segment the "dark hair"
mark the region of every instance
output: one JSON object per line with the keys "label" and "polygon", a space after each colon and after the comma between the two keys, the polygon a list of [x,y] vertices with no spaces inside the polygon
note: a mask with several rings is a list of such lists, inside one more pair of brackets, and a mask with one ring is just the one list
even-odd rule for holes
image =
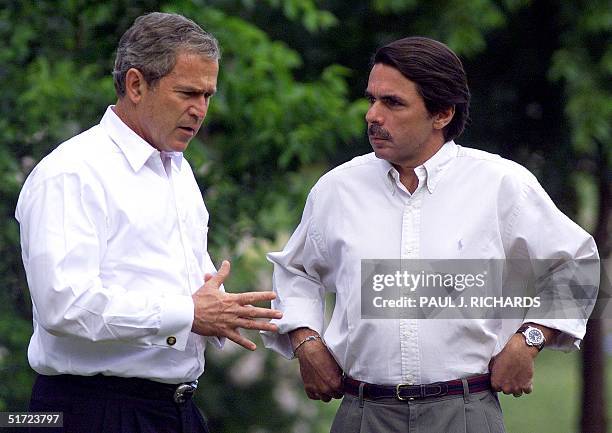
{"label": "dark hair", "polygon": [[408,37],[390,43],[377,50],[373,57],[372,64],[381,63],[395,68],[404,76],[415,83],[417,90],[422,98],[429,113],[434,115],[454,105],[455,112],[452,120],[443,130],[445,140],[449,141],[459,136],[463,131],[469,116],[469,108],[470,94],[463,65],[455,53],[442,43],[425,37]]}
{"label": "dark hair", "polygon": [[197,54],[218,61],[220,57],[220,52],[217,40],[193,21],[177,14],[155,12],[139,16],[133,24],[122,36],[118,46],[113,74],[114,85],[119,98],[125,95],[125,79],[127,71],[131,68],[138,69],[143,75],[145,80],[149,86],[155,85],[157,81],[171,72],[175,65],[177,54],[181,51]]}

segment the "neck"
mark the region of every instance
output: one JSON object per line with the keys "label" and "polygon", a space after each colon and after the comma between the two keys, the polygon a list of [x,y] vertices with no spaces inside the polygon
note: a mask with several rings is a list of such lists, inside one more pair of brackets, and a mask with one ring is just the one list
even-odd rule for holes
{"label": "neck", "polygon": [[142,130],[139,126],[139,123],[136,117],[135,112],[136,112],[133,106],[129,106],[130,102],[126,98],[122,98],[118,100],[113,108],[114,112],[119,118],[124,123],[131,129],[148,143],[151,144],[144,134]]}
{"label": "neck", "polygon": [[429,147],[415,158],[408,160],[397,162],[392,162],[390,161],[399,174],[401,183],[405,186],[410,193],[414,192],[418,186],[418,178],[414,170],[417,167],[423,164],[437,153],[441,149],[444,144],[444,140],[441,140],[434,145]]}
{"label": "neck", "polygon": [[416,174],[413,169],[411,170],[404,170],[403,172],[399,172],[400,176],[400,181],[406,188],[411,194],[415,192],[418,186],[418,178]]}

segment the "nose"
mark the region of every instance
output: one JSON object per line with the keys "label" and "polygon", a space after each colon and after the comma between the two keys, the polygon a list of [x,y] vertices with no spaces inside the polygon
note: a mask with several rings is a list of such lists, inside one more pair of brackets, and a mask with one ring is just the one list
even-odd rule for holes
{"label": "nose", "polygon": [[204,120],[207,113],[208,105],[209,101],[208,96],[202,95],[195,99],[189,110],[189,114],[194,117],[196,117],[199,122]]}
{"label": "nose", "polygon": [[384,121],[378,100],[371,104],[366,113],[365,119],[368,124],[377,123],[383,125]]}

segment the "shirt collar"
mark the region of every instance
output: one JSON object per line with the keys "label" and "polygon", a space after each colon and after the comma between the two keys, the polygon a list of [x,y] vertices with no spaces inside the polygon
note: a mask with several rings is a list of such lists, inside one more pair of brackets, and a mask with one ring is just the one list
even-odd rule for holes
{"label": "shirt collar", "polygon": [[183,154],[182,152],[172,151],[162,151],[160,152],[162,160],[166,157],[169,157],[177,166],[180,169],[183,158]]}
{"label": "shirt collar", "polygon": [[[415,170],[418,174],[423,171],[425,172],[425,180],[427,188],[431,194],[433,193],[445,170],[456,157],[458,150],[458,146],[451,140],[443,145],[433,156],[420,166],[416,167]],[[380,160],[385,181],[391,192],[395,192],[396,182],[398,176],[394,176],[395,169],[392,164],[385,160]]]}
{"label": "shirt collar", "polygon": [[172,158],[176,165],[180,168],[182,160],[182,152],[160,152],[141,137],[122,121],[113,110],[114,106],[109,106],[101,120],[100,124],[120,150],[128,161],[134,171],[138,172],[152,156],[157,155],[158,159],[162,155],[166,155]]}

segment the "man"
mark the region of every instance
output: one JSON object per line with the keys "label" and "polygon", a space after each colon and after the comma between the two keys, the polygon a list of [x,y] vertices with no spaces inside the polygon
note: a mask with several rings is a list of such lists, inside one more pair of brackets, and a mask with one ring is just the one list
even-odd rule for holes
{"label": "man", "polygon": [[[374,153],[358,157],[324,175],[310,192],[301,222],[282,252],[268,255],[274,266],[274,288],[278,296],[272,305],[284,312],[283,320],[273,320],[279,327],[279,334],[264,333],[264,344],[289,358],[297,356],[307,396],[325,401],[345,395],[331,429],[333,433],[428,432],[504,432],[503,421],[495,390],[518,396],[532,391],[534,359],[543,346],[569,349],[577,347],[585,331],[585,320],[525,320],[528,330],[513,328],[512,333],[504,333],[501,319],[428,320],[409,317],[382,320],[362,317],[360,305],[362,259],[449,259],[551,259],[559,261],[598,259],[593,238],[560,213],[528,170],[499,156],[457,145],[453,140],[465,130],[470,96],[463,66],[455,54],[443,44],[427,38],[410,37],[387,44],[375,53],[366,92],[370,104],[366,116],[368,137]],[[332,319],[324,332],[324,300],[326,292],[336,293]]]}
{"label": "man", "polygon": [[208,432],[206,424],[191,398],[204,367],[204,352],[207,341],[221,347],[220,337],[227,337],[248,349],[255,350],[255,343],[240,335],[238,328],[274,331],[276,326],[255,318],[281,318],[281,312],[250,305],[275,298],[273,292],[226,294],[221,287],[231,268],[225,260],[217,274],[207,251],[208,213],[190,167],[181,155],[201,127],[217,85],[219,50],[216,39],[190,20],[177,14],[153,13],[139,17],[119,41],[113,77],[119,101],[107,109],[99,124],[65,142],[40,162],[25,182],[15,212],[21,228],[22,255],[33,303],[34,331],[28,351],[29,362],[38,375],[32,393],[30,411],[63,411],[65,432]]}

